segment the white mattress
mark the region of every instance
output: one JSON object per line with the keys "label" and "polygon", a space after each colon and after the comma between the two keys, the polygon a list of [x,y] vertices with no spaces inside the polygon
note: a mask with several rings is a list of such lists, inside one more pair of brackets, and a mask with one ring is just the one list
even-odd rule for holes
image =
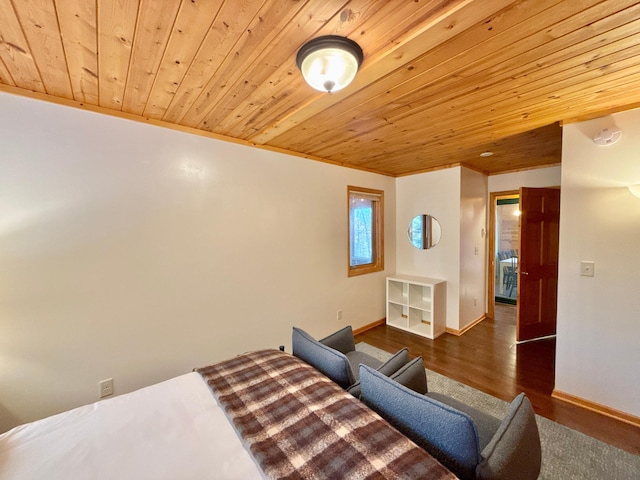
{"label": "white mattress", "polygon": [[207,385],[198,373],[193,372],[131,393],[85,406],[15,428],[0,436],[0,479],[23,480],[125,479],[148,480],[262,479],[263,475],[246,449]]}

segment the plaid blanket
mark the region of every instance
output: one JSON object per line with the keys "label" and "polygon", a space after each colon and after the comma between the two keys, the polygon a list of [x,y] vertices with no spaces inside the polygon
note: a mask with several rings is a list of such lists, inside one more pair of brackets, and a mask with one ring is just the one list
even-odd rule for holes
{"label": "plaid blanket", "polygon": [[456,478],[432,457],[401,434],[375,413],[315,369],[293,356],[276,350],[266,350],[244,354],[211,366],[196,369],[205,379],[224,408],[266,476],[275,479],[424,479],[451,479]]}

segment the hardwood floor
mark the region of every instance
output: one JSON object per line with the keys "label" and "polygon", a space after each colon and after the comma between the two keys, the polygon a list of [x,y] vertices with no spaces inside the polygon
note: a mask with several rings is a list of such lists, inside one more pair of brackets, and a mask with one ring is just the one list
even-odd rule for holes
{"label": "hardwood floor", "polygon": [[640,455],[640,429],[631,425],[553,398],[551,394],[554,386],[555,358],[555,338],[515,345],[515,306],[496,304],[496,319],[486,319],[460,337],[446,333],[435,340],[431,340],[383,325],[371,329],[356,336],[356,342],[362,341],[392,353],[405,346],[409,348],[412,358],[421,355],[427,368],[509,402],[523,390],[531,401],[537,414],[637,455]]}

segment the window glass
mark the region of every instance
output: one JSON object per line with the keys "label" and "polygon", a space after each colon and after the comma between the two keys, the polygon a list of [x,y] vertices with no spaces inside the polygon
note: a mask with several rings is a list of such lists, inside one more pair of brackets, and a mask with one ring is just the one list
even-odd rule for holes
{"label": "window glass", "polygon": [[349,187],[348,191],[349,219],[349,275],[355,275],[383,270],[383,191],[354,187]]}
{"label": "window glass", "polygon": [[350,211],[351,260],[351,265],[354,266],[366,264],[373,262],[373,201],[368,199],[356,198],[353,201],[353,206]]}

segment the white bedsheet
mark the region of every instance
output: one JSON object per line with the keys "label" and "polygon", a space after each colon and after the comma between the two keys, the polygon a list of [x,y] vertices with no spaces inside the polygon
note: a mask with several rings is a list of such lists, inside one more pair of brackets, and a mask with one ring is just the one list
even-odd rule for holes
{"label": "white bedsheet", "polygon": [[128,394],[101,401],[18,427],[0,435],[0,479],[23,480],[125,479],[146,480],[262,479],[263,475],[246,449],[207,385],[198,373],[193,372]]}

